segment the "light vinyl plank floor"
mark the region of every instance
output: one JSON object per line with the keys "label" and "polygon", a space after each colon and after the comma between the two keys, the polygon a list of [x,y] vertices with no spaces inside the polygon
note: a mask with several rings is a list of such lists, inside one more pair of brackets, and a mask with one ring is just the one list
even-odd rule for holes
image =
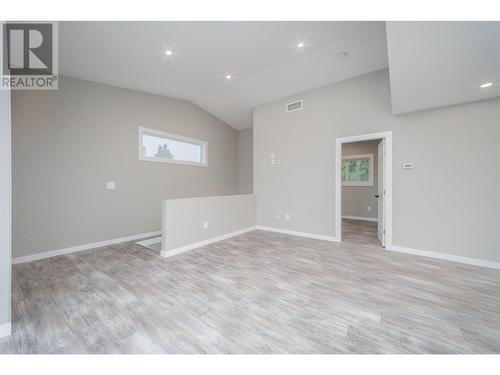
{"label": "light vinyl plank floor", "polygon": [[381,247],[381,243],[378,239],[377,230],[377,222],[362,220],[346,219],[342,219],[342,240],[346,242],[363,245],[368,245],[377,247]]}
{"label": "light vinyl plank floor", "polygon": [[380,248],[352,243],[335,243],[261,231],[254,231],[169,258],[161,258],[156,252],[130,242],[13,266],[12,336],[0,340],[0,353],[500,353],[500,271],[386,251]]}

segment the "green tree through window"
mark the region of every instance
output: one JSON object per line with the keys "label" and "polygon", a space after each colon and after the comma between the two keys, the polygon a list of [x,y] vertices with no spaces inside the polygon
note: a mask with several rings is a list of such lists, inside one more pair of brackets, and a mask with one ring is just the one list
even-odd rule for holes
{"label": "green tree through window", "polygon": [[168,159],[173,159],[175,155],[172,154],[168,148],[168,144],[158,145],[158,150],[156,154],[154,155],[157,157]]}
{"label": "green tree through window", "polygon": [[369,159],[351,159],[349,160],[342,160],[342,181],[351,182],[365,182],[369,180]]}

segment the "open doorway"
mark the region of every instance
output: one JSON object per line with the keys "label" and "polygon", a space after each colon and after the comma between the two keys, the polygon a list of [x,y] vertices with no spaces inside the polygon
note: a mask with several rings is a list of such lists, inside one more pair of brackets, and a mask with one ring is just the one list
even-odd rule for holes
{"label": "open doorway", "polygon": [[342,144],[342,215],[342,235],[343,241],[373,246],[382,246],[383,234],[379,230],[379,211],[383,211],[383,204],[380,192],[382,189],[379,176],[379,166],[384,163],[379,163],[378,150],[382,139],[347,143]]}
{"label": "open doorway", "polygon": [[341,241],[362,245],[380,247],[390,247],[392,240],[392,132],[384,132],[336,139],[336,208],[335,213],[337,238]]}

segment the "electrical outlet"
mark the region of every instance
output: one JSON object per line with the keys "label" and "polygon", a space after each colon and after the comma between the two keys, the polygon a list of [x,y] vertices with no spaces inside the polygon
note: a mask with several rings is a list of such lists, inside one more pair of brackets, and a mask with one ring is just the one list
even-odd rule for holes
{"label": "electrical outlet", "polygon": [[274,216],[275,218],[280,219],[281,218],[281,214],[279,213],[275,213]]}
{"label": "electrical outlet", "polygon": [[203,221],[203,229],[208,229],[208,221]]}
{"label": "electrical outlet", "polygon": [[291,215],[290,214],[286,214],[285,216],[285,220],[288,221],[290,221],[291,217]]}
{"label": "electrical outlet", "polygon": [[107,182],[106,187],[106,189],[110,190],[114,190],[116,187],[116,186],[115,182]]}
{"label": "electrical outlet", "polygon": [[371,206],[367,206],[367,211],[370,211],[368,212],[372,211],[372,207]]}

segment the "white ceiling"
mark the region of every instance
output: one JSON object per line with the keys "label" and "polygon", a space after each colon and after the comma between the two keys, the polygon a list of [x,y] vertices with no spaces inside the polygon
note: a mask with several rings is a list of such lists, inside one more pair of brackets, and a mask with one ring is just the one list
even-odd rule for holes
{"label": "white ceiling", "polygon": [[[385,28],[385,22],[61,22],[59,28],[60,45],[59,49],[61,74],[192,101],[237,129],[252,127],[252,109],[258,105],[320,86],[388,67]],[[168,58],[163,52],[168,49],[173,50],[174,56]],[[349,55],[347,59],[339,59],[339,54],[345,51]],[[235,78],[228,82],[224,77],[229,73]],[[306,44],[301,50],[297,48],[299,40]]]}
{"label": "white ceiling", "polygon": [[[500,22],[387,22],[387,39],[391,85],[392,111],[396,114],[486,99],[500,96]],[[494,86],[482,90],[479,85],[486,82],[495,82]]]}

